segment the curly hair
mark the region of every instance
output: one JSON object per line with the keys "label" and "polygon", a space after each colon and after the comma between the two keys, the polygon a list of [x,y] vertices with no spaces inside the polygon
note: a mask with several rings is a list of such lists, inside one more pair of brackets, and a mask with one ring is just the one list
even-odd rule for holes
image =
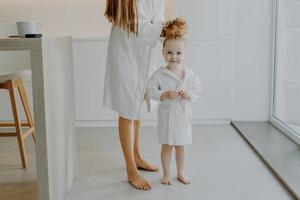
{"label": "curly hair", "polygon": [[166,39],[179,39],[184,38],[187,32],[187,26],[186,22],[183,18],[179,17],[176,18],[172,20],[168,20],[164,25],[161,33],[161,37],[163,37]]}

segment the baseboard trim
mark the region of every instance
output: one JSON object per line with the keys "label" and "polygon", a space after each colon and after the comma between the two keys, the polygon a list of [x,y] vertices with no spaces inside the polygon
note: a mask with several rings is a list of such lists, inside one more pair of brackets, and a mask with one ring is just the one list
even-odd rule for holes
{"label": "baseboard trim", "polygon": [[[118,121],[116,120],[77,120],[76,123],[76,127],[80,128],[89,127],[117,127],[118,125]],[[192,123],[194,125],[208,125],[217,124],[215,125],[222,124],[229,124],[231,123],[231,119],[194,119]],[[157,124],[157,120],[142,120],[142,126],[156,126]]]}

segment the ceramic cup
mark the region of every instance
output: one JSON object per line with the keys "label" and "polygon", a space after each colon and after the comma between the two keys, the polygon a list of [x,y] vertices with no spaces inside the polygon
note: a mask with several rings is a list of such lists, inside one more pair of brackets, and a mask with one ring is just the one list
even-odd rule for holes
{"label": "ceramic cup", "polygon": [[41,24],[34,21],[19,21],[15,23],[17,23],[17,25],[18,33],[19,37],[23,37],[24,38],[26,34],[35,34],[40,30],[41,26]]}

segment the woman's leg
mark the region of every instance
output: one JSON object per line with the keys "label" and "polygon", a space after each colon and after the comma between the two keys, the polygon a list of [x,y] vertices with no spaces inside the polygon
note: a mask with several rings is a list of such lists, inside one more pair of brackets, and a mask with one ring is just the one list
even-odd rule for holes
{"label": "woman's leg", "polygon": [[177,179],[183,183],[186,184],[190,184],[190,180],[186,176],[184,173],[184,160],[185,156],[184,147],[183,145],[178,145],[176,146],[175,147],[175,153],[177,169]]}
{"label": "woman's leg", "polygon": [[134,124],[133,120],[129,120],[121,117],[119,117],[119,135],[120,141],[125,159],[127,172],[128,180],[133,186],[134,187],[138,189],[147,190],[151,188],[151,184],[140,175],[137,169],[137,167],[134,159],[133,148],[134,150],[133,143],[133,129]]}
{"label": "woman's leg", "polygon": [[144,160],[143,159],[140,152],[140,142],[139,135],[140,130],[141,122],[140,120],[134,120],[134,157],[137,168],[140,169],[148,171],[158,171],[159,168],[153,165],[152,165]]}
{"label": "woman's leg", "polygon": [[173,147],[167,144],[162,144],[161,153],[161,161],[163,169],[164,176],[163,177],[161,180],[161,183],[166,185],[170,185],[172,184],[171,182],[170,167],[171,155],[172,149]]}

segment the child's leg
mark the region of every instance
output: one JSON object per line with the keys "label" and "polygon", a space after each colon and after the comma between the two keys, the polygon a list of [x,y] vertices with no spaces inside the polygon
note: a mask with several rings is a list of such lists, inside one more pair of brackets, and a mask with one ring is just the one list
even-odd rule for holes
{"label": "child's leg", "polygon": [[161,183],[167,185],[171,185],[170,167],[171,154],[172,150],[173,147],[167,144],[163,144],[161,150],[161,159],[163,170],[164,175],[162,179],[161,178]]}
{"label": "child's leg", "polygon": [[140,151],[140,142],[139,135],[140,130],[141,122],[140,120],[134,120],[134,157],[137,168],[140,169],[148,171],[157,171],[159,170],[158,167],[155,166],[149,163],[142,158]]}
{"label": "child's leg", "polygon": [[190,180],[185,176],[184,171],[184,160],[185,156],[184,147],[183,145],[179,145],[175,146],[176,153],[175,153],[177,169],[177,179],[183,183],[186,184],[190,184]]}

